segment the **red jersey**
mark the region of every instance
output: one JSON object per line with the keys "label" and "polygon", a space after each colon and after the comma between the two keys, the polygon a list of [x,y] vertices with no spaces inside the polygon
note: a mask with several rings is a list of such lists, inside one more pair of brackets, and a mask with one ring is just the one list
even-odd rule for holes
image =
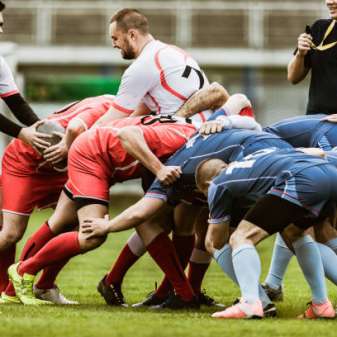
{"label": "red jersey", "polygon": [[[196,130],[193,125],[179,122],[173,123],[164,123],[157,121],[149,125],[143,125],[141,121],[143,117],[130,117],[114,121],[105,126],[88,131],[77,138],[70,151],[68,159],[69,167],[69,179],[72,180],[72,176],[76,172],[85,172],[89,174],[97,175],[99,171],[105,176],[100,179],[108,178],[110,185],[130,179],[138,178],[140,173],[141,163],[126,152],[117,136],[117,132],[122,126],[136,125],[142,129],[145,140],[155,156],[163,160],[172,154],[181,147]],[[156,117],[147,117],[148,120],[152,119],[156,120]]]}
{"label": "red jersey", "polygon": [[[113,102],[114,96],[107,95],[93,97],[87,98],[81,101],[70,104],[50,115],[47,119],[54,121],[66,129],[70,121],[75,118],[79,119],[86,129],[90,128],[97,120],[109,110]],[[16,175],[25,176],[36,173],[51,174],[55,174],[55,170],[45,162],[42,156],[30,146],[18,139],[13,139],[7,147],[3,159],[3,165],[5,165],[8,172]]]}

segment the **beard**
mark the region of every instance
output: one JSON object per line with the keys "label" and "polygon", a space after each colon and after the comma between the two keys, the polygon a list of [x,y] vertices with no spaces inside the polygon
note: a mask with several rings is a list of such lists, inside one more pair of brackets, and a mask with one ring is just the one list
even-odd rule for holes
{"label": "beard", "polygon": [[124,42],[124,46],[122,50],[121,48],[121,52],[122,58],[128,60],[135,59],[136,56],[134,51],[128,41],[125,38]]}

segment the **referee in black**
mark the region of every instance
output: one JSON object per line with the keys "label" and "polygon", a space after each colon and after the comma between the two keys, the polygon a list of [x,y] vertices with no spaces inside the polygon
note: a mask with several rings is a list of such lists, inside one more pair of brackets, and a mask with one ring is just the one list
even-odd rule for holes
{"label": "referee in black", "polygon": [[330,19],[322,19],[315,22],[311,27],[307,26],[306,32],[300,35],[298,39],[298,47],[295,52],[294,56],[288,65],[288,79],[291,83],[296,84],[302,81],[311,70],[311,75],[308,104],[306,114],[316,114],[320,113],[327,114],[337,114],[337,20],[337,0],[325,0],[327,6],[330,14]]}

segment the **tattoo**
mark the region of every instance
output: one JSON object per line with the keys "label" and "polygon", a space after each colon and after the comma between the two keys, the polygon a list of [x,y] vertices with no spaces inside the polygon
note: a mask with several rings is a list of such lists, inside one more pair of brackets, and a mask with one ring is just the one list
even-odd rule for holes
{"label": "tattoo", "polygon": [[187,118],[191,116],[204,110],[208,110],[209,109],[214,110],[222,106],[226,102],[229,97],[229,95],[226,90],[222,86],[217,83],[213,83],[206,88],[199,90],[190,97],[177,112],[176,115]]}

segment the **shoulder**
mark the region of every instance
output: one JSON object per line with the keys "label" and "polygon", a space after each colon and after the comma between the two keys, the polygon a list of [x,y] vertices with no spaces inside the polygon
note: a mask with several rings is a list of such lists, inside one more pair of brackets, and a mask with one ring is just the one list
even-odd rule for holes
{"label": "shoulder", "polygon": [[320,19],[316,21],[311,25],[311,29],[313,33],[318,32],[320,32],[323,28],[323,30],[327,28],[331,22],[331,19]]}

